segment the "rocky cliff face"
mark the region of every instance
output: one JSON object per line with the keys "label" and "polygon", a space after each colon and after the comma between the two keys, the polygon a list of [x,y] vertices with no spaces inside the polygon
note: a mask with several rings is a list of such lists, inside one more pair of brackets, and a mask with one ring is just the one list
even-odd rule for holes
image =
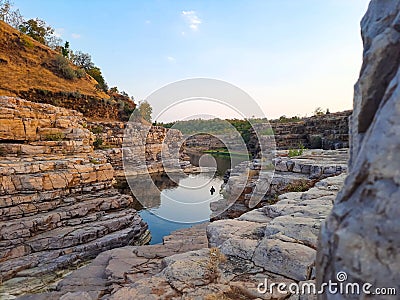
{"label": "rocky cliff face", "polygon": [[[284,122],[277,120],[270,121],[270,125],[273,129],[277,149],[296,149],[301,145],[306,148],[315,149],[322,149],[329,150],[349,147],[349,117],[353,111],[342,111],[344,112],[333,113],[305,118],[298,121]],[[260,151],[257,138],[253,132],[252,132],[248,147],[250,152],[255,156]],[[261,133],[262,129],[259,130]]]}
{"label": "rocky cliff face", "polygon": [[[382,1],[372,0],[367,12],[361,23],[364,46],[363,63],[359,79],[355,87],[354,110],[351,120],[351,156],[349,168],[350,172],[343,189],[336,199],[332,212],[323,226],[320,237],[317,270],[319,283],[336,280],[336,274],[340,271],[346,272],[348,277],[347,282],[369,283],[376,287],[395,287],[400,290],[400,250],[399,227],[400,206],[398,204],[400,193],[400,33],[400,2],[393,0]],[[348,298],[352,296],[328,294],[321,298],[330,299]]]}
{"label": "rocky cliff face", "polygon": [[111,187],[115,172],[103,154],[93,152],[93,134],[87,129],[80,113],[65,109],[8,97],[0,97],[0,279],[3,283],[0,289],[0,299],[3,291],[21,293],[39,289],[59,276],[59,271],[81,263],[86,259],[94,257],[101,251],[133,243],[140,243],[147,233],[147,228],[135,210],[130,208],[133,201],[131,196],[121,194]]}
{"label": "rocky cliff face", "polygon": [[[182,134],[179,130],[173,129],[168,129],[158,126],[150,126],[134,122],[114,122],[88,122],[88,127],[95,135],[95,140],[101,142],[100,148],[102,148],[101,152],[107,157],[107,161],[111,163],[116,172],[116,177],[121,178],[125,177],[124,171],[122,147],[127,148],[125,154],[129,164],[125,170],[129,176],[134,175],[139,175],[142,173],[156,173],[163,172],[166,164],[169,166],[176,164],[176,169],[184,169],[191,166],[183,154],[184,147],[181,147],[183,140]],[[124,134],[128,134],[125,140],[126,144],[123,146]],[[173,157],[181,159],[178,161],[172,161]],[[146,139],[142,138],[145,134]]]}
{"label": "rocky cliff face", "polygon": [[[278,150],[299,148],[300,145],[310,149],[318,149],[331,150],[349,147],[349,118],[352,113],[352,110],[327,114],[305,118],[295,121],[291,119],[279,120],[270,120],[268,124],[259,123],[255,125],[258,133],[264,135],[259,138],[268,137],[268,134],[264,134],[272,129],[274,134],[274,141]],[[208,134],[198,134],[187,137],[186,142],[187,151],[192,152],[201,152],[205,150],[216,149],[226,147],[231,141],[231,146],[234,147],[238,139],[227,134],[216,137]],[[250,138],[247,143],[247,147],[252,156],[256,158],[260,150],[259,142],[254,130],[250,128]],[[261,141],[265,143],[268,141]]]}
{"label": "rocky cliff face", "polygon": [[196,135],[188,136],[185,141],[185,144],[189,152],[202,152],[206,150],[208,150],[222,148],[226,147],[226,146],[221,140],[216,137],[212,135],[206,134],[198,134]]}

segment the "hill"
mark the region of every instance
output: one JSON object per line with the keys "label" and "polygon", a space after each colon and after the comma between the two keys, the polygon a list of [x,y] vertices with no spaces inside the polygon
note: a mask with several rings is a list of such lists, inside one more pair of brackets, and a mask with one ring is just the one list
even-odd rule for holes
{"label": "hill", "polygon": [[[0,20],[0,95],[9,96],[17,96],[31,101],[38,102],[47,103],[80,111],[87,117],[91,119],[125,120],[136,106],[128,97],[114,93],[115,94],[109,95],[97,88],[97,81],[86,73],[81,78],[67,79],[57,73],[55,62],[59,53],[27,36],[4,22]],[[77,69],[71,63],[70,67]]]}

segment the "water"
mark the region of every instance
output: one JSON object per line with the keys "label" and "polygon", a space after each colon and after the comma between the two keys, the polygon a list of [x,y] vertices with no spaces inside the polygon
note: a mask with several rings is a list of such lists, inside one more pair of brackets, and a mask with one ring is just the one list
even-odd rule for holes
{"label": "water", "polygon": [[[179,179],[179,186],[167,188],[164,188],[159,195],[159,201],[150,208],[147,204],[147,209],[143,209],[138,212],[147,223],[152,236],[151,244],[161,243],[163,237],[178,229],[187,228],[193,225],[208,221],[211,213],[210,206],[210,202],[218,200],[222,197],[218,192],[223,182],[222,177],[214,177],[212,173],[203,173],[199,174],[192,174],[185,178]],[[212,185],[217,192],[212,195],[209,193]],[[166,182],[169,179],[165,178]]]}
{"label": "water", "polygon": [[[223,181],[222,177],[226,170],[232,166],[229,157],[225,156],[214,156],[217,163],[217,172],[213,173],[190,174],[179,178],[174,178],[175,182],[165,174],[156,174],[151,177],[158,189],[157,192],[151,191],[146,180],[141,181],[139,177],[134,179],[135,185],[143,194],[138,198],[146,200],[142,205],[146,207],[139,210],[139,214],[148,225],[152,238],[150,244],[162,243],[163,237],[178,229],[187,228],[199,223],[208,222],[211,214],[210,203],[218,200],[223,197],[219,192]],[[201,154],[196,154],[191,156],[191,160],[192,164],[197,165]],[[243,159],[237,158],[233,160],[233,166],[242,161]],[[213,186],[216,191],[212,196],[209,189]]]}
{"label": "water", "polygon": [[[231,160],[230,156],[224,155],[212,154],[212,156],[217,164],[217,173],[216,175],[221,177],[225,174],[226,170],[232,168],[241,162],[245,160],[249,160],[246,157],[242,156],[232,156]],[[200,158],[205,154],[201,153],[191,153],[189,154],[190,158],[190,163],[191,161],[192,165],[199,166],[199,162]]]}

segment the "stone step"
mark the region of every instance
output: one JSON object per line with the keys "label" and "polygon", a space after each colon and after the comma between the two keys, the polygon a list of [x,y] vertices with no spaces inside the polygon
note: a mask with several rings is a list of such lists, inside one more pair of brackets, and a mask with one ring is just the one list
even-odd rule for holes
{"label": "stone step", "polygon": [[[14,205],[9,207],[0,208],[0,220],[5,221],[29,216],[50,211],[58,208],[72,205],[79,202],[88,200],[95,199],[92,195],[97,195],[98,191],[112,188],[111,187],[111,183],[96,183],[77,190],[75,189],[60,191],[49,192],[45,194],[41,193],[27,194],[20,194],[15,197],[6,197],[2,198],[9,203]],[[108,191],[104,193],[110,197],[119,194],[114,191],[110,192]],[[77,196],[77,193],[83,194],[85,196]]]}
{"label": "stone step", "polygon": [[68,212],[62,207],[56,209],[52,211],[38,215],[26,217],[16,220],[5,221],[0,224],[0,244],[3,248],[0,252],[0,261],[12,257],[19,256],[21,252],[25,252],[26,245],[21,243],[21,239],[28,239],[47,231],[62,227],[71,226],[76,226],[80,224],[89,223],[95,221],[103,216],[108,211],[127,208],[133,203],[133,199],[127,195],[121,195],[116,191],[112,190],[107,192],[99,192],[90,196],[86,195],[81,195],[74,200],[78,203],[69,206]]}
{"label": "stone step", "polygon": [[[45,171],[39,171],[33,169],[34,173],[22,173],[24,168],[28,168],[28,166],[21,166],[21,169],[17,172],[15,168],[0,168],[0,172],[4,172],[0,179],[0,195],[8,195],[11,197],[15,194],[20,193],[45,192],[60,189],[78,188],[78,187],[100,182],[111,182],[113,178],[114,172],[111,164],[99,164],[89,163],[84,165],[76,164],[70,164],[63,162],[58,166],[49,164],[45,167],[49,168],[53,167],[55,169],[48,169]],[[0,203],[0,207],[6,205],[7,203]]]}
{"label": "stone step", "polygon": [[[68,248],[49,250],[32,253],[22,257],[12,259],[2,263],[0,266],[0,280],[4,282],[0,288],[0,293],[5,291],[9,292],[13,289],[21,289],[21,286],[15,283],[23,283],[24,285],[31,281],[35,281],[35,277],[46,275],[51,275],[49,279],[54,282],[55,277],[62,275],[56,271],[64,271],[60,273],[65,273],[69,269],[74,268],[88,259],[95,257],[99,253],[111,249],[127,245],[140,238],[148,228],[142,224],[135,224],[135,225],[103,236],[95,240]],[[43,282],[41,286],[43,289]]]}

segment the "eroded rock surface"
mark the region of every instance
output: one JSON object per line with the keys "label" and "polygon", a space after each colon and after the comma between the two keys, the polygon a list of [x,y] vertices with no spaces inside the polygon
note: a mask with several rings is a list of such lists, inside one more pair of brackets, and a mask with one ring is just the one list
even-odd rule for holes
{"label": "eroded rock surface", "polygon": [[[394,0],[384,1],[372,0],[367,13],[361,23],[364,46],[363,63],[359,79],[355,87],[354,110],[351,120],[351,158],[349,168],[350,172],[343,189],[338,196],[333,209],[326,222],[322,227],[319,247],[317,271],[319,284],[335,279],[338,272],[346,272],[348,277],[347,282],[370,283],[374,287],[393,287],[400,291],[400,238],[400,207],[398,203],[400,194],[400,42],[400,2]],[[328,299],[351,298],[351,295],[338,295],[326,294],[321,298]]]}
{"label": "eroded rock surface", "polygon": [[0,274],[0,298],[6,298],[8,294],[14,295],[41,290],[68,270],[95,256],[102,251],[132,243],[141,244],[148,234],[146,225],[131,206],[133,200],[131,196],[121,194],[112,187],[115,172],[103,154],[93,152],[93,134],[84,127],[85,123],[80,113],[50,105],[36,103],[9,97],[0,97]]}
{"label": "eroded rock surface", "polygon": [[[95,136],[95,140],[99,146],[99,152],[103,154],[107,157],[107,161],[112,164],[117,178],[123,180],[125,173],[129,176],[133,176],[143,174],[164,172],[166,166],[168,169],[184,170],[191,167],[190,163],[183,153],[185,147],[182,134],[179,130],[166,128],[158,126],[152,126],[135,122],[88,122],[88,127]],[[124,168],[124,164],[123,159],[124,155],[128,163]],[[125,147],[125,151],[123,154],[123,147]]]}
{"label": "eroded rock surface", "polygon": [[[170,262],[175,255],[207,247],[206,228],[207,224],[200,224],[188,229],[184,229],[173,232],[170,236],[164,237],[163,244],[150,245],[144,246],[128,246],[103,252],[99,255],[88,265],[73,272],[58,283],[53,292],[31,295],[20,297],[21,299],[99,299],[104,296],[108,298],[111,292],[115,292],[114,299],[161,299],[157,297],[163,295],[166,297],[178,294],[176,292],[165,279],[158,278],[157,274],[165,267],[164,258],[170,257]],[[137,284],[138,288],[133,290],[128,286],[131,284]]]}
{"label": "eroded rock surface", "polygon": [[327,177],[338,175],[347,171],[348,149],[340,149],[338,150],[307,150],[300,156],[289,158],[285,150],[277,152],[277,157],[272,160],[272,165],[259,159],[255,159],[250,162],[243,162],[228,171],[224,179],[226,184],[223,189],[226,194],[225,198],[219,201],[211,203],[211,208],[213,212],[213,220],[231,218],[237,217],[255,207],[268,203],[276,201],[276,197],[283,193],[309,190],[317,181]]}
{"label": "eroded rock surface", "polygon": [[287,293],[279,293],[275,288],[270,292],[260,293],[257,288],[260,283],[297,283],[301,285],[315,282],[315,261],[317,238],[320,224],[331,208],[333,201],[343,182],[345,174],[323,179],[307,192],[294,192],[281,195],[277,203],[247,212],[237,219],[217,221],[178,231],[165,238],[163,244],[150,246],[130,247],[115,249],[102,253],[90,264],[72,273],[58,284],[56,291],[45,294],[26,296],[20,299],[65,299],[62,297],[72,297],[86,299],[208,299],[291,299],[314,299],[313,297],[294,295]]}
{"label": "eroded rock surface", "polygon": [[[266,128],[270,126],[273,130],[277,149],[295,149],[302,145],[303,146],[310,149],[320,149],[331,150],[349,147],[349,124],[348,119],[353,111],[344,111],[335,113],[323,114],[319,116],[314,116],[297,120],[290,119],[285,117],[280,120],[270,120]],[[248,144],[249,151],[256,157],[260,150],[258,139],[254,131],[252,131],[250,140]],[[261,124],[258,132],[262,132],[264,126]]]}

